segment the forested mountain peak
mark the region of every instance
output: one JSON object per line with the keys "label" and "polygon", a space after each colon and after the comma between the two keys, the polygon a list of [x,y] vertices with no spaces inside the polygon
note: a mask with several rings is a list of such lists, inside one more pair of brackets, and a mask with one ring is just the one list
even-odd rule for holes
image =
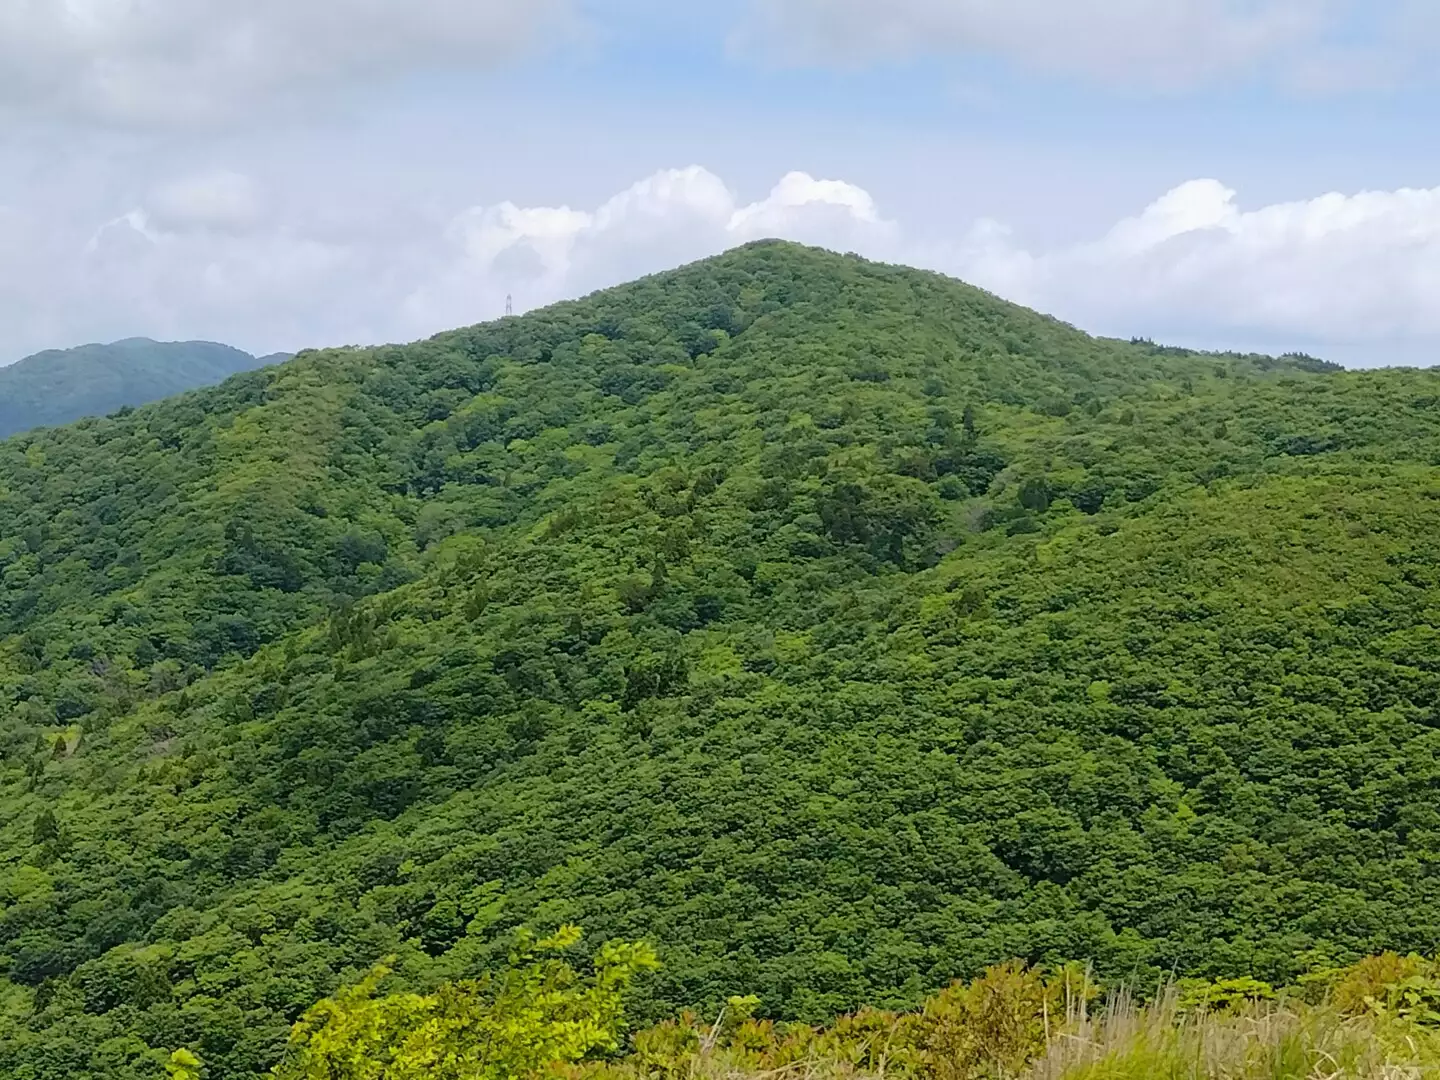
{"label": "forested mountain peak", "polygon": [[162,342],[136,337],[105,344],[91,344],[64,350],[47,350],[0,368],[0,437],[35,427],[65,423],[90,415],[104,415],[123,407],[131,407],[197,387],[218,383],[232,374],[289,358],[285,353],[261,359],[228,346],[204,341]]}
{"label": "forested mountain peak", "polygon": [[1440,573],[1440,377],[1427,371],[1337,372],[1310,359],[1208,354],[1096,338],[942,276],[769,242],[565,304],[401,346],[320,350],[162,402],[0,442],[0,1070],[37,1077],[152,1077],[161,1048],[195,1047],[218,1078],[261,1076],[299,1011],[387,954],[406,983],[425,987],[493,963],[514,927],[580,921],[599,936],[654,940],[665,968],[644,987],[643,1015],[755,992],[770,1015],[820,1019],[862,1004],[901,1005],[998,959],[1092,960],[1101,972],[1293,975],[1306,959],[1432,946],[1439,933],[1435,609]]}

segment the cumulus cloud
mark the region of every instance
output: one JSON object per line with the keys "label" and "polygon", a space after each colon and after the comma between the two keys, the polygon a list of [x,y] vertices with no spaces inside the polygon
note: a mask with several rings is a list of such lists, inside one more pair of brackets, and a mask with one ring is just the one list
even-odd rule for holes
{"label": "cumulus cloud", "polygon": [[0,5],[0,107],[135,124],[207,120],[243,111],[260,100],[300,89],[371,80],[410,70],[485,67],[504,61],[545,33],[565,29],[571,18],[570,0],[345,0],[245,0],[12,0]]}
{"label": "cumulus cloud", "polygon": [[509,291],[526,307],[650,272],[760,237],[777,236],[941,270],[1099,332],[1173,337],[1220,346],[1273,342],[1279,347],[1324,343],[1385,347],[1396,342],[1440,344],[1440,256],[1440,189],[1321,195],[1313,199],[1244,209],[1235,191],[1210,178],[1181,184],[1090,242],[1049,250],[1031,250],[1000,223],[982,220],[961,237],[938,240],[921,220],[891,221],[862,187],[791,172],[765,198],[743,204],[717,176],[699,167],[657,173],[591,211],[503,206],[468,211],[452,223],[444,268],[407,296],[405,308],[413,326],[462,322],[480,299],[494,311]]}
{"label": "cumulus cloud", "polygon": [[940,261],[1003,294],[1117,333],[1132,328],[1219,339],[1298,339],[1353,343],[1399,341],[1440,343],[1440,309],[1432,302],[1440,287],[1440,189],[1327,194],[1307,200],[1242,210],[1235,192],[1215,180],[1197,180],[1179,186],[1093,242],[1051,252],[1029,252],[1002,227],[984,222]]}
{"label": "cumulus cloud", "polygon": [[[409,339],[500,315],[507,294],[524,310],[706,256],[751,239],[774,235],[835,246],[878,251],[898,238],[897,226],[883,218],[868,193],[850,184],[791,173],[760,201],[746,202],[711,172],[697,166],[657,172],[591,209],[500,204],[462,209],[445,221],[389,207],[319,213],[320,207],[294,207],[286,214],[251,177],[232,172],[203,173],[158,186],[144,202],[80,231],[59,216],[50,222],[16,216],[14,242],[7,242],[6,218],[0,214],[0,318],[8,360],[42,347],[133,335],[216,338],[260,351],[315,345]],[[18,234],[46,232],[44,258]]]}
{"label": "cumulus cloud", "polygon": [[834,246],[879,247],[895,237],[895,226],[881,217],[870,194],[853,185],[796,172],[784,176],[765,199],[744,205],[720,178],[700,166],[658,172],[613,197],[591,212],[560,208],[521,208],[510,204],[469,210],[457,218],[449,231],[452,254],[443,273],[422,284],[406,298],[405,311],[416,322],[441,323],[473,308],[476,299],[513,295],[524,307],[579,293],[712,254],[748,240],[776,236]]}
{"label": "cumulus cloud", "polygon": [[[917,55],[1002,56],[1046,74],[1077,75],[1111,83],[1183,88],[1224,75],[1259,72],[1310,91],[1393,79],[1399,59],[1412,57],[1421,29],[1435,30],[1435,19],[1420,16],[1427,6],[1412,0],[1157,0],[754,0],[753,17],[736,39],[741,50],[809,61],[869,62]],[[1374,32],[1363,43],[1354,37],[1356,15]]]}
{"label": "cumulus cloud", "polygon": [[660,171],[591,207],[498,204],[461,209],[446,218],[388,207],[326,216],[282,204],[242,173],[203,173],[159,185],[142,204],[78,230],[0,206],[0,317],[8,359],[44,347],[140,334],[227,340],[256,351],[413,338],[498,316],[510,294],[521,311],[700,258],[755,238],[778,236],[944,271],[1097,332],[1224,346],[1300,347],[1371,362],[1428,355],[1440,333],[1440,189],[1336,194],[1246,209],[1235,191],[1209,178],[1182,184],[1086,243],[1046,250],[1025,245],[1001,223],[982,220],[958,237],[938,237],[922,218],[895,222],[862,187],[795,171],[761,197],[747,200],[704,167]]}

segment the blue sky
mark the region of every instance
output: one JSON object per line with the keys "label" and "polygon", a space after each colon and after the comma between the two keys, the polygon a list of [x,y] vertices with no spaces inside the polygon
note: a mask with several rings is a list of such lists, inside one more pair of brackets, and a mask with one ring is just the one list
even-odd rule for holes
{"label": "blue sky", "polygon": [[1440,14],[1418,0],[698,0],[686,7],[649,0],[255,0],[244,6],[213,0],[40,0],[0,17],[0,362],[43,348],[135,335],[218,338],[255,350],[411,338],[498,314],[508,293],[530,308],[773,233],[949,272],[1098,332],[1147,336],[1211,347],[1304,349],[1354,364],[1430,363],[1440,331],[1440,152],[1431,138]]}

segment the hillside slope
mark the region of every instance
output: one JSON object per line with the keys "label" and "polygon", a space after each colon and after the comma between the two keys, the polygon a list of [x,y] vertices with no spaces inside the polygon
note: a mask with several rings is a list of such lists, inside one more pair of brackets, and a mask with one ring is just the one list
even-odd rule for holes
{"label": "hillside slope", "polygon": [[233,374],[287,359],[283,354],[259,359],[234,348],[207,342],[158,342],[138,337],[104,345],[96,344],[39,353],[0,368],[0,438],[36,427],[67,423],[85,416],[96,416],[161,399],[197,387],[217,384]]}
{"label": "hillside slope", "polygon": [[322,351],[160,404],[0,443],[0,838],[0,1072],[43,1078],[158,1076],[155,1048],[195,1046],[218,1077],[256,1077],[274,1060],[297,1011],[385,953],[418,985],[489,964],[515,925],[578,921],[595,935],[649,936],[666,962],[642,1013],[756,992],[770,1014],[821,1018],[861,1004],[901,1005],[997,959],[1092,959],[1107,976],[1250,973],[1283,982],[1311,962],[1440,941],[1440,662],[1440,375],[1413,371],[1338,373],[1309,361],[1209,355],[1101,340],[938,276],[780,244],[762,244],[569,304],[403,347]]}

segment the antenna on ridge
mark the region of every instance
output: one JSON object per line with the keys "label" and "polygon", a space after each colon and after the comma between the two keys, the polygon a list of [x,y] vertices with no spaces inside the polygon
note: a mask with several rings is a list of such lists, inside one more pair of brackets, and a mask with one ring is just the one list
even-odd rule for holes
{"label": "antenna on ridge", "polygon": [[507,293],[505,304],[505,314],[508,318],[513,315],[513,299],[511,295]]}

